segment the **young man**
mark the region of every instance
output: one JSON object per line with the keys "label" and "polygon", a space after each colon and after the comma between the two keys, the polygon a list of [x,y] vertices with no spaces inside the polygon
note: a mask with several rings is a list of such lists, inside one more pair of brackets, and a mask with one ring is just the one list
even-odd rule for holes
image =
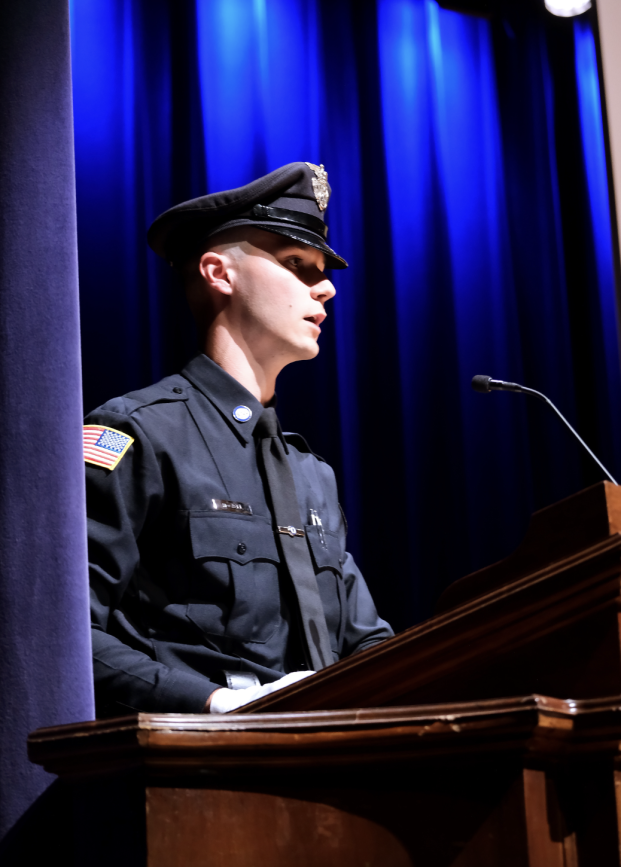
{"label": "young man", "polygon": [[338,501],[334,473],[297,434],[282,434],[273,409],[277,374],[290,362],[315,357],[326,304],[335,292],[323,269],[347,265],[326,243],[324,215],[330,192],[324,167],[295,162],[238,189],[202,197],[172,208],[156,219],[148,235],[150,246],[183,272],[189,304],[198,324],[202,350],[179,375],[113,400],[91,413],[84,428],[95,680],[99,715],[135,710],[168,712],[226,712],[393,635],[389,625],[379,618],[361,574],[345,548],[345,522]]}

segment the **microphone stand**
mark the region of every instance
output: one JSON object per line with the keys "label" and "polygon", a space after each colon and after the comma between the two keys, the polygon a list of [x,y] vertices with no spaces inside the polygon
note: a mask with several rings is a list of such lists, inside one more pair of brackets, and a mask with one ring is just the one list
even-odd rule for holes
{"label": "microphone stand", "polygon": [[496,380],[488,376],[481,375],[477,375],[473,377],[471,384],[473,389],[480,393],[488,393],[493,390],[504,391],[527,394],[536,397],[546,403],[557,415],[572,433],[612,483],[617,485],[616,481],[568,421],[550,399],[540,392],[515,383]]}

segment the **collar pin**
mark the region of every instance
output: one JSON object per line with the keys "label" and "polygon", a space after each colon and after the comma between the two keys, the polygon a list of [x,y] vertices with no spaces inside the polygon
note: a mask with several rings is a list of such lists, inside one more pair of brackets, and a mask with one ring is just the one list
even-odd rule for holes
{"label": "collar pin", "polygon": [[252,412],[250,408],[244,405],[240,405],[235,407],[232,413],[235,420],[241,423],[249,421],[252,417]]}

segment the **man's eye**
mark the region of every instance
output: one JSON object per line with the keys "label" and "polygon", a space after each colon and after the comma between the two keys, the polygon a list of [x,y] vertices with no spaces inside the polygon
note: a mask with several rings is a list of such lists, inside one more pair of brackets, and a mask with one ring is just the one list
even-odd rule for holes
{"label": "man's eye", "polygon": [[292,257],[288,259],[289,266],[290,265],[296,268],[300,266],[302,263],[302,259],[299,257]]}

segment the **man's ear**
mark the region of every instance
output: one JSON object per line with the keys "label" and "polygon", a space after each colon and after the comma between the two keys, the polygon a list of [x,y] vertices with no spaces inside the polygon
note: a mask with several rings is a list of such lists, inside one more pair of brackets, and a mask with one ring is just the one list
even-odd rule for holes
{"label": "man's ear", "polygon": [[229,264],[226,257],[219,253],[212,251],[208,251],[201,256],[199,263],[199,270],[205,281],[213,290],[223,295],[232,295],[232,290],[228,268]]}

